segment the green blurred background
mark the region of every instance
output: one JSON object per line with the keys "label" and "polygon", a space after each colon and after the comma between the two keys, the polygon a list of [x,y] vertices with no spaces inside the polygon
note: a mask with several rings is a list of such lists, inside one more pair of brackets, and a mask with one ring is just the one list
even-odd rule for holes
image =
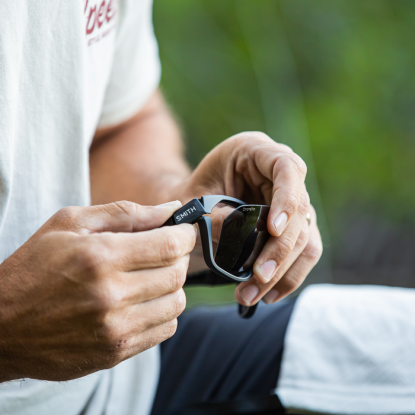
{"label": "green blurred background", "polygon": [[[325,250],[321,263],[310,276],[307,282],[369,283],[408,286],[414,286],[415,227],[415,58],[414,45],[415,2],[408,0],[283,0],[154,0],[154,23],[163,67],[162,88],[185,133],[190,163],[195,166],[211,148],[233,134],[247,130],[260,130],[293,148],[308,164],[307,188],[317,209]],[[189,292],[190,303],[217,301],[226,302],[233,297],[230,289],[203,289]]]}

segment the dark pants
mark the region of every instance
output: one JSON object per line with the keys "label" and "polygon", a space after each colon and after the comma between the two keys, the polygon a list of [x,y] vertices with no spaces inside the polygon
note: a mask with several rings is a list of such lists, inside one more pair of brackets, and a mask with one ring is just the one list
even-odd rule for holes
{"label": "dark pants", "polygon": [[176,415],[182,408],[192,404],[207,402],[218,402],[257,396],[268,396],[276,386],[279,375],[285,332],[296,300],[284,300],[274,305],[259,306],[255,316],[248,320],[241,319],[237,314],[235,306],[223,308],[200,308],[186,312],[180,317],[177,332],[173,337],[161,345],[161,373],[152,415]]}

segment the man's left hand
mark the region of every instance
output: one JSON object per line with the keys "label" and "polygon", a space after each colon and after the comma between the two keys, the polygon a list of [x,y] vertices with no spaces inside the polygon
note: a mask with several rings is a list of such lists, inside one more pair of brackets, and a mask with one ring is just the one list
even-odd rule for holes
{"label": "man's left hand", "polygon": [[[238,302],[248,306],[256,303],[262,298],[265,303],[272,303],[283,298],[298,288],[318,261],[322,253],[322,243],[316,220],[316,216],[304,184],[307,169],[305,162],[287,146],[277,143],[263,133],[255,132],[244,132],[227,139],[211,151],[202,161],[197,168],[180,188],[179,197],[183,202],[207,194],[221,194],[235,197],[249,203],[265,204],[270,205],[267,227],[271,236],[254,264],[254,278],[237,286],[235,295]],[[307,220],[307,215],[311,216],[311,221]]]}

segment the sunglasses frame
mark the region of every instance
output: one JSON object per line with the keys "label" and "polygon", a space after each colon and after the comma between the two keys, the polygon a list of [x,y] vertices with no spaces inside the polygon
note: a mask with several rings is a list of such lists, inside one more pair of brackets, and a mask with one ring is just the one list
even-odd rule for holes
{"label": "sunglasses frame", "polygon": [[193,199],[175,212],[174,215],[162,226],[170,226],[185,223],[198,224],[201,236],[204,259],[208,268],[222,277],[233,281],[242,282],[248,281],[252,277],[253,273],[252,268],[243,272],[240,276],[236,276],[228,272],[217,265],[215,259],[214,260],[211,218],[203,215],[207,214],[211,214],[212,209],[219,203],[223,203],[237,208],[242,206],[246,206],[246,203],[238,199],[227,196],[219,195],[209,195],[203,196],[199,199]]}
{"label": "sunglasses frame", "polygon": [[[212,210],[217,204],[222,203],[238,208],[242,206],[259,206],[257,205],[248,205],[241,200],[231,197],[223,195],[208,195],[193,199],[176,211],[173,215],[163,226],[171,226],[184,223],[193,224],[198,223],[201,237],[204,260],[209,269],[217,275],[231,282],[244,282],[250,280],[253,274],[253,269],[251,268],[243,272],[241,276],[236,276],[219,267],[216,263],[213,252],[213,244],[211,218],[203,215],[211,214]],[[239,315],[244,318],[248,318],[252,317],[256,310],[257,304],[250,307],[239,305]],[[213,281],[215,277],[209,276],[207,272],[202,272],[199,278],[200,281],[206,280]],[[199,284],[196,281],[190,284]]]}

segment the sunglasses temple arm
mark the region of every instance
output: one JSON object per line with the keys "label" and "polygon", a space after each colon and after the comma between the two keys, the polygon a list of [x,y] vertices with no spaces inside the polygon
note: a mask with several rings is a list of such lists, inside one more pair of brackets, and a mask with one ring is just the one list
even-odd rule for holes
{"label": "sunglasses temple arm", "polygon": [[198,219],[207,213],[199,199],[193,199],[176,211],[174,213],[162,226],[172,226],[185,223],[192,224],[196,223]]}
{"label": "sunglasses temple arm", "polygon": [[246,306],[239,304],[238,305],[238,313],[241,318],[248,319],[252,317],[255,313],[258,305],[258,303],[252,306]]}
{"label": "sunglasses temple arm", "polygon": [[176,211],[162,226],[171,226],[184,223],[195,224],[199,218],[205,214],[209,214],[213,208],[215,206],[222,201],[234,207],[238,207],[244,204],[244,202],[238,199],[222,195],[209,195],[207,196],[203,196],[199,199],[195,198]]}

